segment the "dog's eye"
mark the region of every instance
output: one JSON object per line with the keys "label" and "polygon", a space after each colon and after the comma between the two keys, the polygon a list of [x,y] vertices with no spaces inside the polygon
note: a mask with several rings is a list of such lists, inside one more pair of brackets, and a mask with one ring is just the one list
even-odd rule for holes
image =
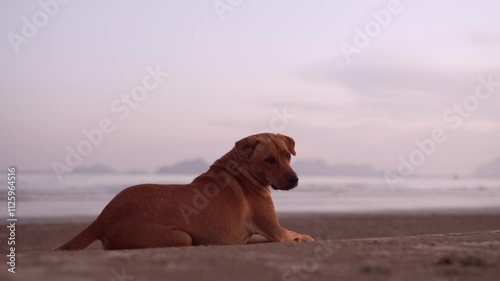
{"label": "dog's eye", "polygon": [[286,160],[287,159],[291,159],[291,154],[287,152],[285,155]]}
{"label": "dog's eye", "polygon": [[271,157],[273,156],[266,158],[265,160],[267,163],[272,164],[276,163],[276,161],[275,157]]}

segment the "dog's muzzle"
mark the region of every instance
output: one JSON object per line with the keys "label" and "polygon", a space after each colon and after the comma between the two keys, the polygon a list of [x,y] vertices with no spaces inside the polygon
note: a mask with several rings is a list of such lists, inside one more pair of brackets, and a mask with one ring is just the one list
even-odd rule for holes
{"label": "dog's muzzle", "polygon": [[288,177],[288,184],[284,187],[279,186],[272,184],[271,183],[271,187],[275,190],[289,190],[295,188],[298,184],[299,179],[298,178],[296,175],[291,175],[293,176]]}

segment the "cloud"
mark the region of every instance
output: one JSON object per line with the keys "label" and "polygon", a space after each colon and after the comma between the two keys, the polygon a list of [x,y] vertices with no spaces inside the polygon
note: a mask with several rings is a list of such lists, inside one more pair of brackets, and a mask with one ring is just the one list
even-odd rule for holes
{"label": "cloud", "polygon": [[[300,70],[298,74],[303,80],[332,89],[332,98],[323,100],[322,102],[313,100],[301,106],[299,101],[297,108],[305,114],[298,113],[308,126],[312,124],[320,129],[351,130],[363,130],[370,133],[372,138],[378,134],[393,134],[414,135],[424,134],[439,126],[446,126],[441,115],[456,104],[461,104],[467,96],[473,95],[478,81],[478,77],[493,74],[494,81],[500,81],[500,69],[489,69],[485,66],[481,69],[452,68],[441,65],[436,66],[428,62],[416,62],[382,55],[376,57],[368,56],[348,64],[344,58],[327,59],[313,63]],[[468,121],[467,130],[483,131],[496,129],[495,124],[499,122],[497,97],[493,96],[489,101],[481,104],[480,110],[474,113],[474,118]],[[351,99],[343,104],[336,104],[334,94],[339,90],[349,93]]]}
{"label": "cloud", "polygon": [[430,63],[420,63],[382,55],[375,57],[366,57],[362,60],[358,60],[348,64],[343,57],[339,57],[314,63],[300,70],[298,75],[307,81],[330,84],[344,87],[349,90],[351,94],[366,97],[399,99],[416,98],[420,100],[427,98],[449,98],[463,95],[473,91],[476,84],[478,76],[493,73],[500,74],[499,70],[484,69],[480,71],[447,68],[435,66]]}

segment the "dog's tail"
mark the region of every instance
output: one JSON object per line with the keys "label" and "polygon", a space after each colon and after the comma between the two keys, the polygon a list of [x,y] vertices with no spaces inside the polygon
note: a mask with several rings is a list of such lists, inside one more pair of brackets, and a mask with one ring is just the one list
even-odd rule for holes
{"label": "dog's tail", "polygon": [[81,250],[87,247],[93,242],[99,238],[99,230],[96,224],[96,221],[94,221],[81,232],[73,238],[65,243],[53,249],[54,251],[65,250]]}

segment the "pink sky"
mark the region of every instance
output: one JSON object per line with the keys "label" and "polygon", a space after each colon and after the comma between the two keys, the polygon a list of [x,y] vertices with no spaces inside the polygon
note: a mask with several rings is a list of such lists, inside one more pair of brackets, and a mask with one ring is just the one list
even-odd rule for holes
{"label": "pink sky", "polygon": [[[118,170],[141,169],[153,171],[159,166],[199,157],[211,162],[230,149],[236,140],[270,127],[278,111],[285,109],[294,117],[278,131],[294,137],[297,144],[297,160],[323,159],[328,163],[369,163],[380,169],[396,170],[399,156],[407,157],[416,148],[415,141],[430,137],[434,128],[443,128],[448,136],[416,171],[420,174],[471,174],[480,165],[500,156],[500,87],[477,106],[456,130],[442,115],[475,93],[479,76],[492,75],[494,81],[500,81],[500,1],[400,1],[402,12],[392,15],[390,23],[348,62],[341,51],[342,43],[353,44],[357,28],[363,29],[374,19],[372,15],[386,9],[389,1],[324,1],[243,1],[220,19],[210,1],[75,1],[60,6],[56,14],[25,44],[19,45],[17,54],[9,39],[9,33],[22,34],[23,17],[30,19],[42,9],[36,1],[9,1],[1,4],[0,47],[0,90],[2,95],[0,158],[1,166],[17,165],[18,169],[51,170],[51,162],[65,162],[66,146],[75,147],[84,137],[82,130],[96,129],[103,118],[109,118],[115,127],[83,160],[82,165],[107,164]],[[122,120],[112,107],[113,102],[142,84],[148,67],[170,73]]]}

